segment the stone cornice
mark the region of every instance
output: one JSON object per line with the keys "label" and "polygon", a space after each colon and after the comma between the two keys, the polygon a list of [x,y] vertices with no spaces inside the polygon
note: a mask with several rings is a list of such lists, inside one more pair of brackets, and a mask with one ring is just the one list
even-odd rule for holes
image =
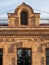
{"label": "stone cornice", "polygon": [[0,31],[0,36],[49,36],[49,28],[1,28]]}
{"label": "stone cornice", "polygon": [[14,27],[2,27],[1,26],[0,31],[3,30],[38,30],[45,31],[43,30],[48,31],[49,31],[49,28],[47,27],[41,27],[43,28],[39,27],[34,27],[30,28],[30,27],[25,28],[21,27],[20,28]]}

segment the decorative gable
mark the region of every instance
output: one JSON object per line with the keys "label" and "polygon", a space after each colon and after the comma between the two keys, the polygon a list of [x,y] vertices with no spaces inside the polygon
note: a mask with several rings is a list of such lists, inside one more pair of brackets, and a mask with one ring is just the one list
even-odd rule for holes
{"label": "decorative gable", "polygon": [[24,3],[23,3],[17,7],[14,12],[15,13],[8,13],[8,15],[9,27],[39,27],[40,14],[41,13],[34,13],[33,9],[28,5]]}

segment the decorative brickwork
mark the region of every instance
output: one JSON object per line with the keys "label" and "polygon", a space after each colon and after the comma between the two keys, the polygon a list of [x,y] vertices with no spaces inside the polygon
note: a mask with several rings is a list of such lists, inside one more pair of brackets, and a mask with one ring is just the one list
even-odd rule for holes
{"label": "decorative brickwork", "polygon": [[21,48],[22,46],[22,42],[17,42],[19,43],[12,43],[8,49],[9,54],[10,53],[14,53],[14,46],[16,46],[16,48]]}
{"label": "decorative brickwork", "polygon": [[40,44],[39,48],[38,46],[38,51],[41,53],[43,53],[43,47],[47,47],[47,44],[41,43],[43,44]]}
{"label": "decorative brickwork", "polygon": [[[49,28],[47,27],[40,27],[39,23],[40,19],[40,13],[34,13],[33,9],[28,5],[24,3],[23,3],[15,9],[14,13],[8,13],[8,21],[9,23],[7,28],[5,27],[3,28],[2,26],[0,29],[0,48],[4,49],[3,50],[3,65],[17,65],[17,61],[18,63],[17,58],[17,49],[22,48],[30,48],[32,52],[31,53],[31,57],[32,63],[29,65],[46,65],[46,50],[45,49],[49,48]],[[21,25],[20,21],[21,19],[20,15],[22,11],[26,11],[28,15],[27,14],[28,18],[28,25]]]}
{"label": "decorative brickwork", "polygon": [[28,15],[27,14],[28,18],[28,23],[27,27],[35,27],[33,26],[37,27],[35,26],[39,27],[40,14],[41,13],[34,13],[33,9],[28,5],[24,3],[21,4],[21,5],[16,8],[14,13],[8,13],[9,25],[9,27],[17,27],[15,26],[20,27],[18,26],[23,27],[26,25],[21,26],[20,20],[21,22],[21,17],[20,16],[21,12],[26,11]]}

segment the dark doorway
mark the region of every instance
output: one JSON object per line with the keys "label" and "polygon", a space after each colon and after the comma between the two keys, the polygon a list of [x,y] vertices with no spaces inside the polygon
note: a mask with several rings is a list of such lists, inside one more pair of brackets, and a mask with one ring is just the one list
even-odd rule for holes
{"label": "dark doorway", "polygon": [[0,65],[2,65],[3,61],[3,49],[0,49]]}
{"label": "dark doorway", "polygon": [[29,48],[25,49],[27,48],[21,49],[23,48],[16,50],[18,51],[17,54],[17,65],[31,65],[31,49],[27,49]]}
{"label": "dark doorway", "polygon": [[26,11],[22,11],[20,16],[21,20],[21,25],[27,25],[28,24],[28,20],[27,13]]}
{"label": "dark doorway", "polygon": [[49,48],[47,48],[46,51],[46,65],[49,65]]}

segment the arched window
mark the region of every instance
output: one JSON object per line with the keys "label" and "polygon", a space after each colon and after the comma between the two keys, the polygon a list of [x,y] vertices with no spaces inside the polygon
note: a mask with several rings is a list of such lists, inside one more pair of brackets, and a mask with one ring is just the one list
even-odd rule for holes
{"label": "arched window", "polygon": [[21,25],[27,25],[28,24],[28,20],[27,13],[26,11],[22,11],[20,15],[21,21]]}

